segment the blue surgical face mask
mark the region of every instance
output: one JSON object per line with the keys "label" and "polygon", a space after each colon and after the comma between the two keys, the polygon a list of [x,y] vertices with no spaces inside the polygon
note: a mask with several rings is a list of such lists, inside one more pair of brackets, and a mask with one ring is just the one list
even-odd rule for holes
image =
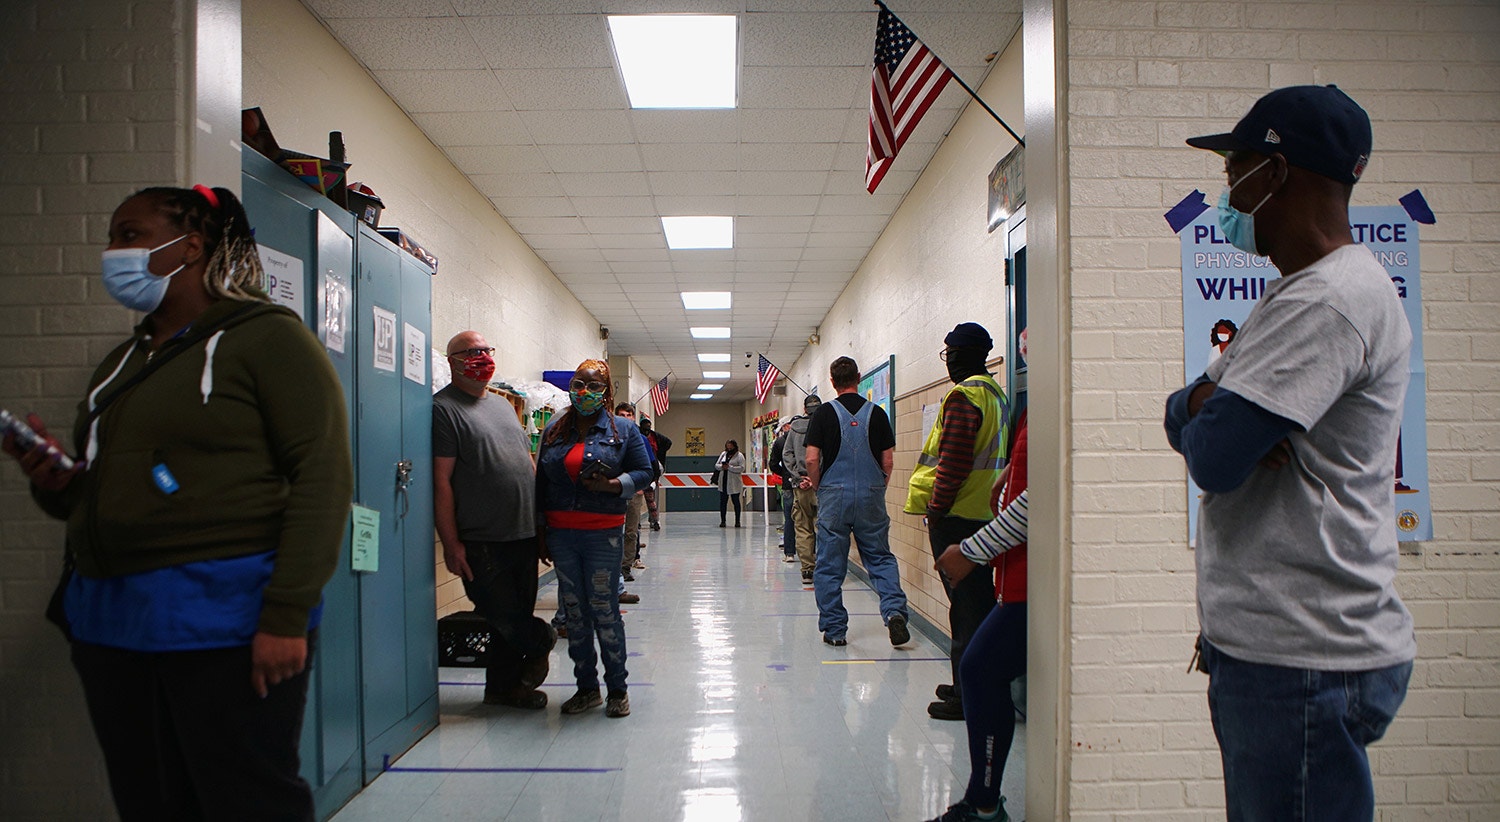
{"label": "blue surgical face mask", "polygon": [[1269,158],[1239,179],[1234,185],[1226,187],[1222,192],[1218,205],[1218,223],[1225,240],[1238,249],[1253,255],[1258,255],[1254,229],[1254,215],[1272,195],[1268,193],[1256,206],[1247,213],[1234,208],[1229,203],[1231,191],[1270,162]]}
{"label": "blue surgical face mask", "polygon": [[149,262],[152,254],[183,239],[185,234],[173,240],[151,249],[141,248],[108,249],[102,252],[102,279],[107,292],[122,305],[135,311],[150,313],[160,306],[168,287],[170,278],[186,266],[181,265],[166,275],[158,276],[149,272]]}

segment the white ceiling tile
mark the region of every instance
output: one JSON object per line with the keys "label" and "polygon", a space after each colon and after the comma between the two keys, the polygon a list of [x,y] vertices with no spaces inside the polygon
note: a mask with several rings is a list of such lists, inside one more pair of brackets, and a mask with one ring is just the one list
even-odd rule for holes
{"label": "white ceiling tile", "polygon": [[603,257],[600,251],[594,248],[557,248],[553,249],[542,249],[537,251],[539,257],[550,263],[562,263],[575,261],[594,262],[603,262]]}
{"label": "white ceiling tile", "polygon": [[738,190],[734,171],[712,171],[664,172],[646,172],[652,194],[663,196],[705,196],[722,195],[730,198]]}
{"label": "white ceiling tile", "polygon": [[838,14],[744,14],[743,61],[744,66],[836,66],[865,68],[872,59],[874,39],[874,15],[862,10]]}
{"label": "white ceiling tile", "polygon": [[811,245],[802,250],[801,261],[822,260],[847,262],[852,266],[862,260],[867,252],[868,247],[851,249],[847,247],[820,247]]}
{"label": "white ceiling tile", "polygon": [[746,261],[797,261],[801,255],[801,249],[789,249],[781,247],[773,248],[753,248],[741,249],[739,253],[739,259]]}
{"label": "white ceiling tile", "polygon": [[604,217],[590,216],[583,218],[583,222],[589,231],[602,234],[635,233],[660,234],[660,220],[654,217],[620,217],[608,216]]}
{"label": "white ceiling tile", "polygon": [[564,197],[490,197],[491,202],[502,216],[507,218],[530,217],[562,217],[579,216],[574,204]]}
{"label": "white ceiling tile", "polygon": [[699,196],[658,195],[654,199],[658,214],[662,216],[730,215],[735,217],[738,213],[735,199],[732,195]]}
{"label": "white ceiling tile", "polygon": [[807,248],[844,248],[856,250],[861,258],[878,238],[879,232],[829,232],[813,233],[808,239]]}
{"label": "white ceiling tile", "polygon": [[799,248],[807,243],[808,237],[807,233],[791,233],[787,234],[765,233],[743,234],[738,239],[737,246],[741,248]]}
{"label": "white ceiling tile", "polygon": [[565,233],[533,233],[528,235],[529,244],[541,255],[545,257],[545,252],[555,249],[598,248],[593,235],[589,234]]}
{"label": "white ceiling tile", "polygon": [[605,20],[601,14],[557,14],[553,15],[523,15],[463,18],[473,42],[477,44],[479,56],[493,68],[608,68],[613,66]]}
{"label": "white ceiling tile", "polygon": [[821,171],[773,171],[752,170],[739,172],[738,189],[742,195],[814,195],[823,193],[828,173]]}
{"label": "white ceiling tile", "polygon": [[578,69],[498,69],[495,73],[499,83],[512,107],[518,110],[620,109],[627,108],[627,98],[617,72],[610,68],[582,68]]}
{"label": "white ceiling tile", "polygon": [[305,0],[305,5],[316,14],[327,19],[342,18],[409,17],[445,17],[452,13],[448,0],[411,0],[397,4],[381,0]]}
{"label": "white ceiling tile", "polygon": [[837,147],[837,143],[807,143],[789,142],[785,143],[744,143],[739,146],[738,168],[742,171],[787,171],[826,170],[832,167]]}
{"label": "white ceiling tile", "polygon": [[889,217],[885,215],[818,215],[812,218],[812,232],[845,232],[850,231],[881,232],[889,221]]}
{"label": "white ceiling tile", "polygon": [[491,197],[533,197],[558,196],[564,193],[556,175],[549,173],[513,173],[503,174],[472,175],[470,179],[481,192]]}
{"label": "white ceiling tile", "polygon": [[565,111],[523,111],[517,113],[535,142],[540,145],[553,144],[559,145],[600,144],[629,144],[634,142],[627,113],[623,111],[601,110],[569,110]]}
{"label": "white ceiling tile", "polygon": [[594,217],[648,216],[657,214],[655,205],[650,197],[576,197],[571,199],[577,215],[586,219]]}
{"label": "white ceiling tile", "polygon": [[622,276],[639,277],[649,277],[653,279],[659,279],[670,276],[670,266],[662,261],[654,260],[625,260],[613,261],[609,263],[611,270]]}
{"label": "white ceiling tile", "polygon": [[739,147],[734,143],[644,143],[640,147],[646,170],[654,172],[663,171],[673,172],[692,171],[720,171],[733,170],[736,166]]}
{"label": "white ceiling tile", "polygon": [[820,197],[816,196],[796,196],[792,195],[776,196],[754,196],[742,195],[736,200],[739,213],[747,215],[785,215],[794,214],[810,215],[818,213]]}
{"label": "white ceiling tile", "polygon": [[634,137],[644,144],[655,143],[718,143],[733,142],[738,139],[740,127],[740,112],[736,110],[631,110],[629,116],[634,128]]}
{"label": "white ceiling tile", "polygon": [[464,16],[524,15],[551,14],[584,14],[599,13],[603,11],[603,0],[528,0],[524,3],[511,0],[449,0],[455,13]]}
{"label": "white ceiling tile", "polygon": [[747,67],[742,69],[741,105],[748,109],[758,108],[799,109],[824,109],[830,106],[848,105],[853,95],[861,89],[867,99],[871,70],[862,66],[838,67]]}
{"label": "white ceiling tile", "polygon": [[538,147],[526,145],[509,145],[505,146],[451,146],[446,152],[449,158],[459,170],[470,176],[493,174],[524,173],[545,173],[550,171],[550,167]]}
{"label": "white ceiling tile", "polygon": [[[742,125],[738,139],[747,143],[781,143],[785,142],[808,143],[833,143],[841,141],[849,111],[844,108],[828,108],[826,103],[823,109],[756,109],[747,107],[742,110]],[[861,141],[867,138],[862,134]]]}
{"label": "white ceiling tile", "polygon": [[748,215],[737,218],[736,233],[804,233],[812,230],[815,218],[810,215]]}
{"label": "white ceiling tile", "polygon": [[588,231],[582,220],[576,217],[519,217],[508,220],[512,227],[518,232],[524,234],[586,234]]}
{"label": "white ceiling tile", "polygon": [[646,181],[640,174],[624,172],[614,173],[600,172],[588,173],[558,173],[554,175],[566,194],[575,197],[623,197],[648,195],[652,192]]}
{"label": "white ceiling tile", "polygon": [[651,261],[661,264],[667,262],[669,252],[663,247],[661,248],[637,248],[633,249],[615,248],[607,249],[602,252],[604,258],[612,263],[647,261]]}
{"label": "white ceiling tile", "polygon": [[665,238],[659,235],[634,233],[626,234],[600,234],[596,233],[592,235],[598,247],[604,249],[657,248],[666,249]]}
{"label": "white ceiling tile", "polygon": [[824,195],[821,199],[817,214],[846,215],[893,214],[904,194],[889,193],[882,184],[875,194]]}
{"label": "white ceiling tile", "polygon": [[540,151],[553,171],[562,172],[633,172],[642,170],[641,153],[638,146],[628,144],[605,144],[601,145],[540,145]]}
{"label": "white ceiling tile", "polygon": [[511,102],[492,72],[485,70],[400,70],[374,72],[375,79],[387,93],[408,113],[494,111],[512,109]]}
{"label": "white ceiling tile", "polygon": [[532,140],[518,113],[506,111],[488,111],[484,112],[441,113],[413,113],[412,119],[434,143],[442,147],[465,146],[531,144]]}
{"label": "white ceiling tile", "polygon": [[334,34],[370,71],[406,69],[482,69],[486,67],[484,60],[477,54],[459,19],[448,17],[400,17],[402,18],[333,19],[326,21]]}

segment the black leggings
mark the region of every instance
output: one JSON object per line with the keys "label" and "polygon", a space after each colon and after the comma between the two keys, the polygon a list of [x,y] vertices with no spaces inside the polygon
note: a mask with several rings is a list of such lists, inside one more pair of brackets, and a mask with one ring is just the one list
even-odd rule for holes
{"label": "black leggings", "polygon": [[741,517],[741,499],[739,493],[731,494],[720,491],[720,499],[719,510],[721,518],[721,524],[725,524],[726,520],[728,503],[732,500],[735,514],[735,522],[737,527],[740,523]]}

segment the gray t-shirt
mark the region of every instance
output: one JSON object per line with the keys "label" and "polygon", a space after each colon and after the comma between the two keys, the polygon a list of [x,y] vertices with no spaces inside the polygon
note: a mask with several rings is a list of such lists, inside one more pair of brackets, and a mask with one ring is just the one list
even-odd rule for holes
{"label": "gray t-shirt", "polygon": [[500,396],[473,397],[451,384],[433,396],[433,457],[457,458],[451,480],[454,493],[459,540],[496,543],[535,536],[535,475],[527,437],[512,406]]}
{"label": "gray t-shirt", "polygon": [[1412,619],[1392,584],[1398,565],[1398,544],[1394,521],[1394,471],[1412,335],[1388,274],[1365,246],[1348,244],[1303,270],[1270,283],[1229,347],[1206,373],[1220,386],[1304,428],[1289,437],[1295,456],[1278,471],[1257,466],[1243,485],[1229,494],[1203,494],[1196,556],[1200,626],[1206,639],[1230,655],[1250,662],[1319,670],[1368,670],[1412,660],[1416,653]]}

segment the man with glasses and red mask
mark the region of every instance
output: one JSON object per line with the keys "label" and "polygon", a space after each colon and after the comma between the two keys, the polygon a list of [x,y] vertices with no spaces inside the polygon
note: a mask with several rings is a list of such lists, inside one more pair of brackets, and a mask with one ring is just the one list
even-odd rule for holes
{"label": "man with glasses and red mask", "polygon": [[1333,86],[1296,86],[1263,96],[1229,133],[1190,138],[1188,145],[1223,153],[1228,187],[1219,201],[1218,224],[1225,241],[1248,254],[1267,256],[1279,272],[1226,348],[1202,376],[1167,399],[1165,431],[1203,493],[1196,545],[1199,669],[1209,674],[1208,703],[1222,758],[1229,820],[1371,820],[1374,797],[1366,746],[1381,738],[1403,700],[1416,651],[1412,620],[1392,584],[1398,565],[1393,466],[1407,382],[1411,332],[1387,271],[1351,234],[1348,203],[1373,149],[1370,118],[1351,98]]}
{"label": "man with glasses and red mask", "polygon": [[538,689],[549,671],[549,655],[556,642],[556,633],[547,622],[534,616],[539,572],[535,517],[535,470],[527,437],[511,404],[486,389],[495,371],[494,350],[477,331],[464,331],[451,339],[446,349],[454,381],[434,396],[433,419],[434,500],[435,521],[447,569],[462,579],[467,596],[494,630],[483,702],[535,710],[547,706],[547,695]]}

